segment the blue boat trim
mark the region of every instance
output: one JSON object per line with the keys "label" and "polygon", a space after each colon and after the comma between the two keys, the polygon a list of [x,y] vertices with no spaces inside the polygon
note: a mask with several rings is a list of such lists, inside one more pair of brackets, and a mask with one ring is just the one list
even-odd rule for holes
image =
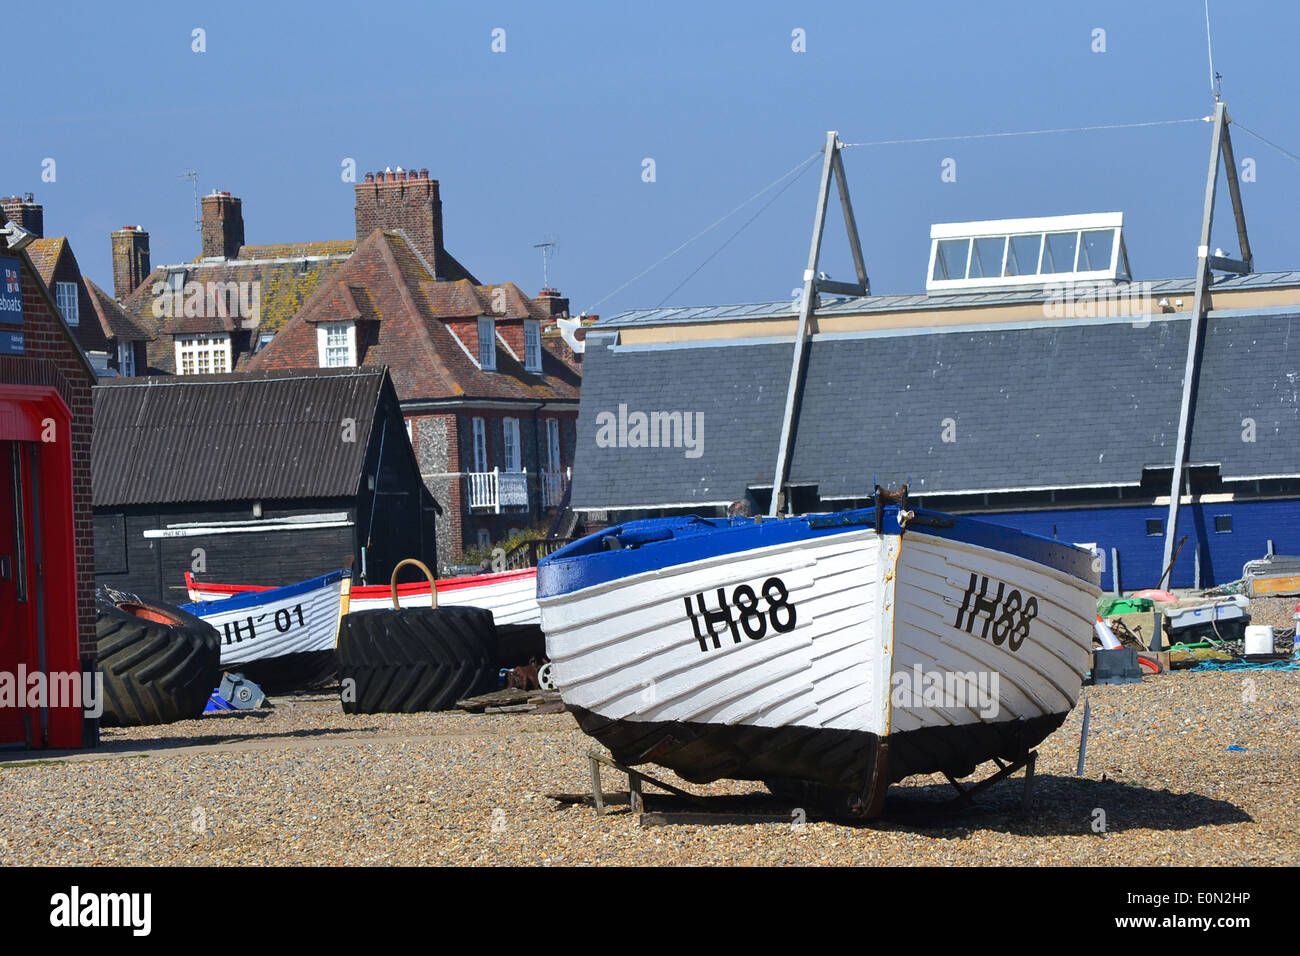
{"label": "blue boat trim", "polygon": [[[537,583],[539,599],[556,596],[627,577],[728,554],[842,534],[859,527],[875,527],[877,511],[874,507],[826,515],[812,515],[783,519],[730,518],[718,519],[687,516],[634,520],[584,537],[542,559],[538,564]],[[1090,584],[1095,583],[1092,554],[1067,543],[965,517],[916,508],[906,531],[898,525],[898,507],[883,508],[882,533],[905,536],[912,532],[953,540],[1011,555],[1064,572]]]}
{"label": "blue boat trim", "polygon": [[207,614],[255,607],[281,600],[286,600],[307,593],[351,576],[351,572],[347,570],[340,570],[297,583],[263,591],[252,591],[223,599],[199,601],[178,605],[181,609],[202,618]]}

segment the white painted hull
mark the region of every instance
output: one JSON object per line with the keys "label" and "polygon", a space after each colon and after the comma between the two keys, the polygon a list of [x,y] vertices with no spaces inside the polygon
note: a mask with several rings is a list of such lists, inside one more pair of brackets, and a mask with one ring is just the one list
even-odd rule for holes
{"label": "white painted hull", "polygon": [[190,605],[186,608],[216,628],[221,639],[221,668],[228,669],[251,662],[310,652],[333,651],[337,641],[344,578],[298,593],[283,594],[293,588],[277,589],[236,597]]}
{"label": "white painted hull", "polygon": [[[1022,557],[914,529],[885,535],[860,525],[838,533],[654,569],[540,599],[542,624],[556,684],[581,723],[627,759],[660,761],[688,778],[786,776],[857,788],[862,774],[881,773],[887,746],[889,779],[941,769],[963,777],[983,760],[1036,745],[1073,708],[1090,661],[1097,584]],[[795,615],[794,627],[782,633],[770,626],[772,607],[760,598],[768,625],[758,638],[730,626],[740,618],[733,599],[724,619],[717,588],[727,597],[746,584],[756,592],[770,577],[781,580]],[[852,756],[853,770],[842,773],[822,765],[867,744],[881,753]],[[720,640],[699,640],[701,594]],[[758,632],[760,611],[749,612],[749,625]],[[938,687],[959,692],[930,694]]]}

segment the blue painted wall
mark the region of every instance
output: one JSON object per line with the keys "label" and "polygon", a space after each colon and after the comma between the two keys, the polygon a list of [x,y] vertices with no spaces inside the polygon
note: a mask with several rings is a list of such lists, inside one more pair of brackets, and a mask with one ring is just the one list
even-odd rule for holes
{"label": "blue painted wall", "polygon": [[[1270,538],[1278,554],[1300,554],[1300,499],[1184,505],[1180,508],[1178,536],[1190,535],[1174,566],[1172,587],[1192,587],[1194,582],[1195,548],[1200,548],[1202,588],[1238,579],[1246,562],[1264,556]],[[1040,535],[1078,543],[1096,542],[1105,555],[1102,588],[1111,589],[1111,548],[1119,549],[1120,585],[1125,592],[1155,586],[1162,572],[1164,537],[1146,535],[1147,519],[1165,521],[1167,508],[1151,506],[1110,507],[1029,512],[979,513],[976,517]],[[1215,516],[1232,515],[1234,529],[1229,533],[1215,533]]]}

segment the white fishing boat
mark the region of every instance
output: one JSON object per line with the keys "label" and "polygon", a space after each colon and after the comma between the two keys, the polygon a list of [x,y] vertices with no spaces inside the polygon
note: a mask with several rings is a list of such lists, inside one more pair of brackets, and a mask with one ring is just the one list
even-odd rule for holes
{"label": "white fishing boat", "polygon": [[[539,625],[540,617],[536,596],[536,568],[527,568],[464,577],[437,579],[436,584],[437,606],[474,606],[490,610],[498,627]],[[185,583],[192,601],[219,601],[238,595],[271,589],[261,585],[200,582],[187,571]],[[393,607],[390,585],[358,585],[351,588],[350,612]],[[396,584],[400,607],[429,607],[433,603],[428,581]]]}
{"label": "white fishing boat", "polygon": [[217,630],[221,643],[220,667],[224,670],[239,670],[269,689],[292,689],[329,676],[335,668],[334,655],[341,617],[348,612],[351,571],[344,569],[294,584],[275,588],[253,588],[216,596],[194,586],[187,572],[187,582],[193,602],[179,607],[207,621]]}
{"label": "white fishing boat", "polygon": [[579,724],[627,765],[653,761],[696,783],[728,778],[811,783],[859,815],[879,812],[887,785],[913,774],[944,772],[963,778],[985,760],[1021,760],[1062,721],[1074,705],[1090,662],[1098,580],[1090,550],[968,519],[888,505],[851,512],[773,520],[681,517],[630,522],[581,539],[542,560],[538,572],[539,604],[555,681]]}
{"label": "white fishing boat", "polygon": [[[875,490],[870,508],[834,514],[777,517],[792,491],[786,482],[798,416],[811,322],[820,294],[869,296],[866,271],[839,152],[843,147],[834,131],[827,133],[816,217],[803,285],[767,519],[679,517],[648,519],[615,526],[562,548],[538,563],[538,598],[553,678],[582,728],[608,747],[621,764],[657,763],[696,783],[726,778],[765,780],[775,791],[822,796],[835,808],[866,817],[880,812],[888,785],[910,775],[937,772],[965,778],[986,760],[1007,760],[1001,775],[1032,759],[1032,749],[1060,724],[1077,700],[1090,660],[1099,576],[1090,550],[972,520],[907,506],[907,494]],[[818,270],[831,180],[837,184],[857,281],[835,282]]]}

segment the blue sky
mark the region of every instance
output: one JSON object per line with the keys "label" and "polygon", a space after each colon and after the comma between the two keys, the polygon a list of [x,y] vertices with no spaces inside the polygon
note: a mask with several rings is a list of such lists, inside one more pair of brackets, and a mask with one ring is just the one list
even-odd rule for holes
{"label": "blue sky", "polygon": [[[848,142],[1191,118],[1211,112],[1202,1],[1068,4],[1037,2],[650,4],[345,2],[304,3],[28,4],[5,10],[7,35],[31,38],[18,60],[33,76],[11,107],[0,162],[0,194],[32,192],[45,207],[46,235],[68,235],[86,274],[111,289],[109,231],[137,222],[150,232],[154,264],[184,261],[198,254],[191,184],[178,174],[197,168],[201,190],[226,189],[243,199],[248,243],[294,242],[354,236],[352,186],[340,178],[342,160],[355,158],[358,170],[425,166],[441,181],[447,248],[485,282],[513,281],[532,294],[543,284],[538,240],[558,240],[551,276],[575,308],[607,315],[628,308],[788,299],[803,270],[817,184],[814,166],[723,250],[716,252],[772,192],[615,296],[606,295],[816,151],[832,127]],[[874,293],[922,291],[931,222],[1123,210],[1129,254],[1138,279],[1189,275],[1194,261],[1209,140],[1207,123],[1031,137],[857,148],[843,154]],[[1293,92],[1300,87],[1300,4],[1212,1],[1215,58],[1231,113],[1246,126],[1300,154]],[[1300,166],[1237,130],[1236,158],[1256,160],[1256,181],[1242,186],[1258,269],[1300,268],[1300,233],[1292,222],[1300,193]],[[838,279],[852,274],[838,221],[831,222],[823,268]],[[1235,249],[1226,191],[1222,191],[1216,244]],[[956,160],[957,182],[939,179],[944,158]],[[206,30],[206,53],[191,51],[192,29]],[[493,29],[505,29],[506,52],[491,52]],[[42,160],[56,160],[56,181],[42,182]],[[795,28],[806,32],[806,53],[791,51]],[[1105,29],[1105,53],[1091,51],[1096,28]],[[646,157],[655,160],[655,182],[641,179]]]}

